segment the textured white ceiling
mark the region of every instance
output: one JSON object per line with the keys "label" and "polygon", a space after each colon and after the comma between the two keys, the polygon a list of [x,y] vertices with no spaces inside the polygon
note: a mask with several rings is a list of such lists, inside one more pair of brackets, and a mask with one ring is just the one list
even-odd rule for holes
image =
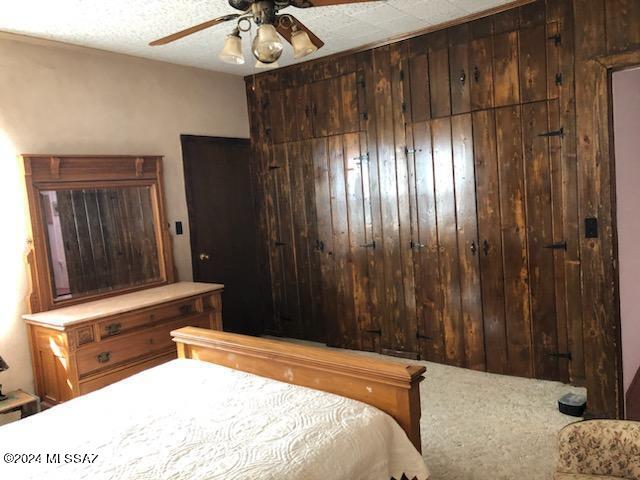
{"label": "textured white ceiling", "polygon": [[[223,0],[1,0],[0,13],[0,30],[60,41],[84,46],[234,74],[245,75],[255,72],[249,50],[249,39],[246,33],[243,40],[247,62],[242,66],[233,66],[220,61],[217,57],[225,37],[233,27],[233,23],[219,25],[164,46],[148,47],[150,41],[221,15],[235,11]],[[512,0],[388,0],[375,2],[305,9],[290,7],[285,10],[293,14],[325,41],[325,46],[309,58],[324,56],[442,23],[506,3]],[[289,46],[278,63],[283,66],[295,63]]]}

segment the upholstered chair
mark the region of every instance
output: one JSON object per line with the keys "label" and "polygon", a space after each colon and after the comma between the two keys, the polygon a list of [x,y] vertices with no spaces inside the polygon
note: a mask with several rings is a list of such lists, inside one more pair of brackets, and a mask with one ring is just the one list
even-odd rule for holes
{"label": "upholstered chair", "polygon": [[559,435],[559,459],[556,472],[554,476],[554,480],[612,480],[617,479],[640,480],[640,422],[616,420],[589,420],[571,424],[562,429]]}

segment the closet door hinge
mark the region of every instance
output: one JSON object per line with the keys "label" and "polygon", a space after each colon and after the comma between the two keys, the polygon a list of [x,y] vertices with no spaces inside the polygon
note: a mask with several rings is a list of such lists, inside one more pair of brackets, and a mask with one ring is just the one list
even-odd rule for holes
{"label": "closet door hinge", "polygon": [[367,333],[375,335],[382,335],[382,331],[381,328],[377,328],[379,329],[371,329],[365,330],[365,333]]}
{"label": "closet door hinge", "polygon": [[568,242],[564,241],[562,242],[554,243],[546,245],[542,248],[548,249],[561,250],[567,250],[567,243]]}
{"label": "closet door hinge", "polygon": [[546,132],[538,134],[538,137],[563,137],[564,135],[564,130],[562,126],[559,130]]}
{"label": "closet door hinge", "polygon": [[571,352],[554,352],[552,353],[546,353],[547,356],[553,357],[566,359],[570,361],[572,360],[572,357]]}
{"label": "closet door hinge", "polygon": [[559,46],[561,45],[562,41],[562,37],[560,33],[558,33],[554,35],[548,37],[549,40],[553,40],[554,41],[554,45]]}
{"label": "closet door hinge", "polygon": [[433,337],[421,334],[418,330],[416,333],[416,338],[420,340],[433,340]]}

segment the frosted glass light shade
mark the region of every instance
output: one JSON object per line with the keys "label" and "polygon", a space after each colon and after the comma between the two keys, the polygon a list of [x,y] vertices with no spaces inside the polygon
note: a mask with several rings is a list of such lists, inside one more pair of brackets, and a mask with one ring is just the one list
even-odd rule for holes
{"label": "frosted glass light shade", "polygon": [[266,63],[262,62],[258,59],[255,64],[255,68],[262,69],[280,68],[279,67],[279,65],[277,61],[270,63]]}
{"label": "frosted glass light shade", "polygon": [[252,50],[255,57],[262,63],[269,64],[276,62],[281,55],[283,50],[283,45],[274,26],[270,24],[263,24],[258,27],[256,36],[252,43]]}
{"label": "frosted glass light shade", "polygon": [[318,50],[318,49],[311,41],[309,36],[306,31],[302,30],[296,30],[292,32],[291,41],[293,47],[294,53],[294,58],[300,58],[308,55]]}
{"label": "frosted glass light shade", "polygon": [[222,50],[219,55],[219,58],[223,61],[227,63],[239,65],[240,64],[244,64],[245,62],[244,56],[242,50],[242,44],[240,34],[232,33],[226,37],[223,49]]}

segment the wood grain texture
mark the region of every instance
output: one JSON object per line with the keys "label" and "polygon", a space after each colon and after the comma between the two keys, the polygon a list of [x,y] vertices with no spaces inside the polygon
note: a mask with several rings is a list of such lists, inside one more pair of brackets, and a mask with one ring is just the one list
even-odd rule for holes
{"label": "wood grain texture", "polygon": [[405,431],[416,448],[421,451],[419,383],[426,368],[420,366],[406,365],[308,346],[221,332],[213,332],[197,328],[189,327],[172,332],[173,340],[177,343],[178,357],[191,358],[214,363],[257,375],[297,385],[340,395],[369,404],[392,416]]}
{"label": "wood grain texture", "polygon": [[[590,409],[595,415],[616,416],[620,411],[615,242],[607,94],[607,69],[632,65],[640,48],[637,37],[638,7],[628,0],[536,0],[483,18],[352,55],[322,59],[259,75],[267,91],[314,86],[325,81],[323,95],[308,94],[311,100],[325,98],[325,112],[310,110],[314,138],[345,134],[357,127],[361,154],[367,153],[369,161],[362,164],[362,196],[365,244],[377,244],[366,252],[370,297],[367,321],[357,322],[361,348],[403,352],[399,346],[411,344],[426,358],[456,365],[475,364],[492,372],[566,380],[590,388]],[[584,239],[583,222],[586,217],[598,218],[600,238]],[[353,115],[341,113],[333,131],[330,111],[337,105],[351,113],[355,104],[359,120],[352,125]],[[475,261],[467,234],[476,225]],[[538,134],[562,129],[562,135],[538,138]],[[565,242],[566,250],[544,248],[547,244]],[[359,235],[357,228],[348,215],[349,235]],[[353,218],[360,224],[359,196],[358,205]],[[468,207],[475,196],[476,214]],[[571,352],[571,360],[554,356]]]}

